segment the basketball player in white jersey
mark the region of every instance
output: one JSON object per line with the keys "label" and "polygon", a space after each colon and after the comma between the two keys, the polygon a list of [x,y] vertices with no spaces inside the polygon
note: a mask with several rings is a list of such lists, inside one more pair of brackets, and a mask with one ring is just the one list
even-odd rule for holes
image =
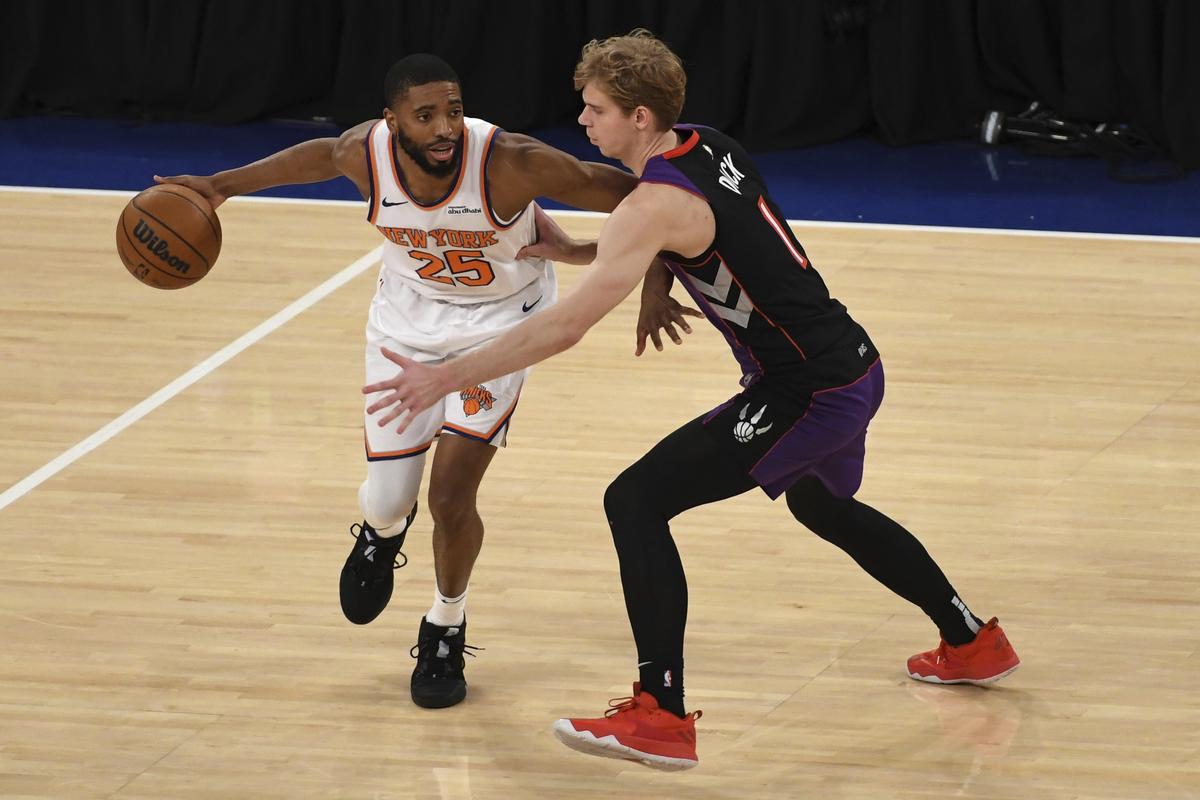
{"label": "basketball player in white jersey", "polygon": [[[305,142],[249,165],[207,177],[179,176],[156,180],[183,184],[199,191],[216,207],[228,197],[283,184],[323,181],[343,175],[353,181],[368,204],[367,218],[386,239],[378,287],[367,318],[366,383],[392,378],[396,367],[380,353],[384,347],[423,363],[436,363],[473,350],[556,302],[556,283],[551,263],[539,257],[523,257],[522,248],[536,243],[534,198],[544,196],[584,209],[610,212],[638,183],[629,173],[601,164],[585,163],[529,137],[503,132],[485,121],[465,117],[459,80],[449,65],[433,55],[415,54],[398,61],[386,74],[383,119],[364,122],[338,137]],[[414,419],[402,434],[380,426],[364,411],[367,476],[358,493],[363,522],[350,528],[357,538],[340,576],[341,605],[346,617],[359,625],[372,621],[390,601],[396,559],[413,518],[426,455],[437,439],[428,497],[434,528],[435,598],[420,626],[410,695],[423,707],[449,707],[464,699],[465,602],[469,578],[482,543],[483,525],[476,507],[477,488],[498,446],[503,446],[526,374],[525,369],[450,394]],[[639,346],[662,327],[678,342],[671,321],[687,330],[678,305],[664,306],[648,297],[639,325]]]}

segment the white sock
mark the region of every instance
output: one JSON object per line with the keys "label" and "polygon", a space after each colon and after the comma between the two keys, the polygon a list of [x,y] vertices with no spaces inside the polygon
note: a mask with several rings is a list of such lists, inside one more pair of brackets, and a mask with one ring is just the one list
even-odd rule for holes
{"label": "white sock", "polygon": [[435,598],[433,604],[426,615],[426,620],[431,624],[443,627],[461,625],[465,619],[465,602],[467,591],[454,598],[445,597],[435,586]]}
{"label": "white sock", "polygon": [[407,518],[405,517],[386,527],[379,527],[372,525],[375,535],[380,538],[392,538],[405,532],[407,528]]}

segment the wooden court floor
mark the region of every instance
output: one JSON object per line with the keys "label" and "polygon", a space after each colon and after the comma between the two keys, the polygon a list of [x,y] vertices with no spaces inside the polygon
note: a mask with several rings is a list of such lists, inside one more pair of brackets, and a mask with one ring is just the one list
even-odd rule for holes
{"label": "wooden court floor", "polygon": [[[597,714],[636,677],[614,553],[599,503],[607,481],[675,426],[735,393],[737,369],[717,333],[706,327],[668,351],[633,359],[633,301],[614,312],[575,349],[537,368],[479,500],[489,529],[468,601],[473,643],[485,649],[468,665],[469,699],[451,710],[423,711],[408,701],[409,649],[432,590],[428,516],[413,529],[390,609],[362,629],[341,618],[336,587],[363,469],[360,410],[362,331],[376,271],[371,267],[35,486],[20,482],[379,245],[357,206],[233,202],[222,208],[226,248],[213,274],[187,291],[155,292],[129,279],[113,252],[112,227],[124,197],[0,191],[0,492],[10,489],[0,509],[0,797],[7,798],[934,798],[1200,798],[1200,244],[814,226],[798,229],[814,263],[884,352],[889,395],[872,429],[863,499],[903,522],[923,540],[977,614],[1000,617],[1025,665],[995,689],[920,685],[905,678],[904,658],[937,642],[933,625],[758,493],[687,513],[673,526],[689,576],[688,704],[701,710],[698,769],[675,775],[573,753],[552,738],[554,718]],[[572,217],[563,223],[586,235],[596,223]],[[578,268],[559,270],[568,291]]]}

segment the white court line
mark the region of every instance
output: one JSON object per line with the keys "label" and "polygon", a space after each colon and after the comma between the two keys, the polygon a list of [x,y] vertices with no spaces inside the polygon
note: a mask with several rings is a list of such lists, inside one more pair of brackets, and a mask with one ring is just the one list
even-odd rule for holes
{"label": "white court line", "polygon": [[62,454],[0,494],[0,511],[77,460],[101,445],[245,350],[270,334],[344,285],[380,260],[383,247],[380,245],[239,338],[215,353]]}
{"label": "white court line", "polygon": [[[0,185],[0,191],[19,193],[32,193],[95,196],[105,196],[129,198],[139,193],[135,191],[119,190],[84,189],[55,187],[37,187],[6,185]],[[225,202],[251,202],[318,205],[365,205],[365,200],[346,200],[272,197],[266,196],[235,196]]]}
{"label": "white court line", "polygon": [[[1091,232],[990,228],[878,223],[787,219],[788,224],[800,227],[890,231],[925,232],[1063,238],[1169,243],[1200,244],[1200,237],[1140,234],[1099,233]],[[586,218],[601,218],[609,215],[598,212],[556,209],[547,211],[551,215]]]}
{"label": "white court line", "polygon": [[[1065,231],[922,225],[788,219],[789,224],[804,227],[888,231],[902,231],[1066,238],[1163,243],[1200,244],[1200,237],[1140,234],[1129,234]],[[132,197],[136,192],[124,191],[0,185],[0,191],[84,195]],[[250,196],[231,197],[228,202],[250,202],[321,205],[362,205],[364,201]],[[599,212],[555,209],[548,212],[557,216],[591,218],[606,218],[607,214]]]}

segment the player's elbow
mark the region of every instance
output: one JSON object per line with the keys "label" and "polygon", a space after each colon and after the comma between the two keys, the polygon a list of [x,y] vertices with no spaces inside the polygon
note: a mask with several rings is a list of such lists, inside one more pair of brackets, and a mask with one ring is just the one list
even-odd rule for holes
{"label": "player's elbow", "polygon": [[558,330],[558,340],[556,344],[556,349],[558,353],[569,349],[575,346],[582,340],[588,329],[587,325],[580,324],[577,320],[570,320]]}
{"label": "player's elbow", "polygon": [[562,303],[554,307],[550,313],[554,313],[553,328],[556,338],[555,351],[560,352],[573,347],[581,341],[590,328],[606,315],[610,307],[581,301],[581,295],[574,293]]}
{"label": "player's elbow", "polygon": [[555,326],[555,352],[561,352],[573,347],[582,340],[592,323],[575,309],[568,310],[568,303],[562,307],[553,309],[561,314]]}

